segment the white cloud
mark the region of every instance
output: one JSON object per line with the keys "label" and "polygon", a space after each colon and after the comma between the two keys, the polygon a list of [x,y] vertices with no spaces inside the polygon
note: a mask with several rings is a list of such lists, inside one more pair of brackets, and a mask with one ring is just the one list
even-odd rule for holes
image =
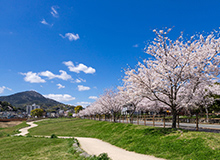
{"label": "white cloud", "polygon": [[81,85],[78,85],[78,91],[81,91],[90,90],[90,87],[85,86]]}
{"label": "white cloud", "polygon": [[50,94],[46,95],[43,95],[47,98],[53,99],[60,102],[65,102],[75,100],[75,97],[70,96],[72,95],[66,94]]}
{"label": "white cloud", "polygon": [[72,61],[67,61],[69,62],[63,62],[69,69],[69,70],[73,72],[80,73],[80,71],[82,71],[87,74],[89,73],[92,74],[96,72],[96,70],[95,69],[91,67],[87,67],[87,66],[81,63],[79,65],[75,66]]}
{"label": "white cloud", "polygon": [[75,82],[77,83],[81,83],[82,81],[78,79],[76,79]]}
{"label": "white cloud", "polygon": [[59,90],[60,89],[64,88],[66,87],[60,84],[57,84]]}
{"label": "white cloud", "polygon": [[63,80],[66,80],[71,79],[73,78],[64,71],[62,70],[59,71],[61,74],[56,77],[59,78]]}
{"label": "white cloud", "polygon": [[44,76],[49,78],[50,79],[56,78],[56,75],[51,72],[47,70],[48,71],[40,72],[41,77],[42,76]]}
{"label": "white cloud", "polygon": [[52,26],[53,26],[53,24],[49,24],[44,18],[42,21],[39,22],[45,25]]}
{"label": "white cloud", "polygon": [[44,76],[49,78],[50,79],[58,78],[64,80],[72,79],[72,77],[71,76],[67,74],[68,73],[62,70],[58,71],[62,74],[58,75],[56,75],[49,71],[45,71],[40,73],[41,76]]}
{"label": "white cloud", "polygon": [[90,102],[77,102],[77,105],[81,105],[81,106],[85,107],[91,104]]}
{"label": "white cloud", "polygon": [[95,100],[99,97],[95,96],[90,96],[89,99],[93,99]]}
{"label": "white cloud", "polygon": [[45,83],[46,81],[40,77],[37,73],[32,73],[34,72],[30,71],[26,73],[20,73],[21,75],[25,75],[24,79],[26,82],[35,83]]}
{"label": "white cloud", "polygon": [[77,83],[86,82],[86,80],[81,78],[79,78],[71,82],[73,83]]}
{"label": "white cloud", "polygon": [[134,44],[136,45],[134,45],[132,46],[136,48],[140,46],[138,44]]}
{"label": "white cloud", "polygon": [[13,90],[7,87],[3,86],[1,87],[0,88],[0,93],[3,93],[5,89],[9,90],[9,91]]}
{"label": "white cloud", "polygon": [[57,13],[57,9],[60,7],[56,6],[52,6],[51,8],[51,12],[49,13],[51,13],[53,17],[58,18],[59,16],[58,11]]}
{"label": "white cloud", "polygon": [[62,34],[58,34],[63,38],[68,38],[70,42],[71,41],[75,40],[75,41],[79,39],[80,38],[78,34],[68,33],[66,33],[64,37]]}

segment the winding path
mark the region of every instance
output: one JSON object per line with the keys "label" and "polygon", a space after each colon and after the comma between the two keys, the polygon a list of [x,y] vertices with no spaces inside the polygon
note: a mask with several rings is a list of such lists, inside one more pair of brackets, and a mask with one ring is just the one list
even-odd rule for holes
{"label": "winding path", "polygon": [[[109,157],[113,160],[162,160],[164,159],[154,157],[152,156],[140,154],[133,152],[127,151],[103,141],[98,139],[92,138],[74,137],[76,140],[77,139],[79,141],[80,145],[81,148],[89,154],[91,155],[95,155],[97,156],[102,153],[107,153]],[[38,121],[34,121],[32,122],[27,122],[28,126],[29,124],[30,126],[23,128],[19,130],[21,133],[15,135],[18,136],[24,136],[29,133],[28,130],[39,125],[33,123]],[[58,138],[73,138],[72,137],[58,136]],[[43,136],[46,137],[51,137],[49,136]],[[36,137],[38,137],[37,135]]]}
{"label": "winding path", "polygon": [[79,142],[82,149],[91,155],[98,155],[102,153],[107,153],[109,157],[113,160],[163,160],[163,159],[152,156],[140,154],[133,152],[127,151],[123,149],[110,144],[101,140],[93,138],[89,138],[75,137]]}
{"label": "winding path", "polygon": [[29,132],[27,131],[31,128],[38,126],[39,125],[33,123],[38,121],[33,121],[31,122],[27,122],[28,126],[29,124],[30,126],[23,128],[18,131],[22,132],[18,134],[15,134],[15,136],[21,136],[19,135],[23,136],[27,135]]}

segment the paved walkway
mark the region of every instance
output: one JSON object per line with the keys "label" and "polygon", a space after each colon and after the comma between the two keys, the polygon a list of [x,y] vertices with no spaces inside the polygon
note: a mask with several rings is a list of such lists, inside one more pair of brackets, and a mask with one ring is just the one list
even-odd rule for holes
{"label": "paved walkway", "polygon": [[112,145],[101,140],[93,138],[89,138],[75,137],[79,142],[81,146],[81,148],[89,154],[92,155],[98,155],[102,153],[107,153],[109,157],[113,160],[162,160],[162,159],[147,155],[140,154],[133,152],[127,151],[118,147]]}
{"label": "paved walkway", "polygon": [[[151,156],[140,154],[133,152],[127,151],[125,150],[98,139],[92,138],[75,137],[73,137],[76,139],[79,141],[80,145],[81,148],[86,152],[91,155],[95,155],[97,156],[102,153],[107,153],[109,157],[113,160],[163,160],[163,159],[152,157],[154,156]],[[19,130],[21,133],[15,135],[17,136],[21,135],[24,136],[29,133],[28,130],[39,125],[33,123],[37,121],[32,121],[34,122],[27,122],[27,124],[31,126],[27,127],[26,127]],[[72,137],[58,136],[58,138],[73,138]],[[35,136],[38,137],[51,137],[49,136]]]}

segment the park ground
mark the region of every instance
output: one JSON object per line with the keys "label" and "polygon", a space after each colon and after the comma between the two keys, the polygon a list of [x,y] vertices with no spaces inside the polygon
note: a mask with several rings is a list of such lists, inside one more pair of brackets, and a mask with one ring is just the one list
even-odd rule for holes
{"label": "park ground", "polygon": [[[114,123],[99,121],[80,119],[68,119],[52,119],[50,120],[37,122],[38,127],[30,129],[30,133],[28,137],[11,137],[10,135],[17,133],[19,128],[26,126],[24,122],[14,127],[2,128],[0,130],[0,155],[1,159],[39,159],[43,158],[54,159],[74,159],[77,155],[71,151],[71,140],[65,139],[35,138],[30,135],[43,135],[47,136],[53,134],[61,136],[82,137],[88,137],[97,138],[124,149],[135,152],[154,156],[167,159],[184,160],[192,159],[193,160],[205,160],[218,159],[220,156],[220,135],[217,133],[212,133],[191,131],[167,128],[160,128],[145,126],[141,126],[129,124]],[[79,155],[76,159],[80,159]]]}

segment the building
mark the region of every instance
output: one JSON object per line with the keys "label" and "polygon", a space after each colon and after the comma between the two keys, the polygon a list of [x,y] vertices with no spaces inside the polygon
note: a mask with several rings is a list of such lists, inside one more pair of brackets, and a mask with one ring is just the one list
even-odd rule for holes
{"label": "building", "polygon": [[34,102],[34,104],[26,106],[26,113],[29,117],[30,115],[32,110],[39,108],[40,108],[40,106],[35,104]]}

